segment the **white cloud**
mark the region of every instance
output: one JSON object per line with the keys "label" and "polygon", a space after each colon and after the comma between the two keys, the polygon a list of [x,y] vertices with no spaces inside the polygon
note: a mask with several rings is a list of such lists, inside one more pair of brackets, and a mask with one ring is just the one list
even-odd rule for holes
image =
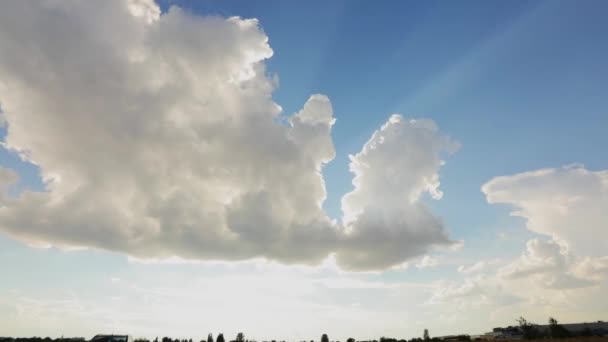
{"label": "white cloud", "polygon": [[[440,134],[434,122],[430,120],[407,120],[399,115],[393,115],[380,129],[376,131],[358,154],[351,156],[350,168],[354,175],[353,184],[355,189],[342,198],[343,219],[347,229],[346,244],[349,249],[337,255],[338,262],[346,268],[374,268],[394,265],[406,259],[423,254],[433,245],[451,245],[455,243],[449,240],[442,221],[433,215],[430,210],[420,199],[423,193],[429,193],[432,197],[437,199],[441,197],[438,171],[443,162],[440,158],[442,152],[452,152],[458,148],[458,144]],[[374,249],[382,249],[388,253],[369,253]]]}
{"label": "white cloud", "polygon": [[448,245],[448,250],[456,252],[461,250],[463,249],[465,245],[464,240],[455,240],[449,247]]}
{"label": "white cloud", "polygon": [[[515,279],[528,277],[543,287],[560,289],[585,287],[597,284],[586,272],[578,271],[579,268],[586,267],[579,264],[581,261],[570,253],[566,247],[552,240],[545,241],[537,239],[533,239],[527,242],[527,247],[525,253],[518,259],[498,270],[498,276]],[[592,259],[588,258],[584,261],[589,264],[598,264]]]}
{"label": "white cloud", "polygon": [[608,249],[608,216],[605,211],[608,206],[608,171],[590,171],[579,165],[573,165],[560,168],[548,169],[526,172],[509,176],[497,177],[483,185],[482,190],[486,196],[489,203],[503,203],[511,205],[516,209],[512,214],[526,219],[528,229],[537,233],[550,236],[555,240],[566,244],[575,251],[583,252],[590,255],[603,256]]}
{"label": "white cloud", "polygon": [[[491,318],[511,319],[526,311],[532,320],[545,319],[549,315],[572,321],[589,320],[600,314],[607,303],[599,293],[605,292],[608,261],[605,256],[607,216],[602,213],[602,209],[607,207],[608,179],[606,171],[589,171],[580,166],[569,166],[557,169],[548,169],[495,178],[481,187],[489,203],[505,203],[515,207],[514,215],[525,218],[528,229],[544,236],[529,240],[522,255],[512,260],[497,259],[480,260],[470,265],[460,265],[457,272],[468,276],[461,281],[438,281],[428,304],[444,304],[443,308],[447,314],[459,315],[462,311],[480,309],[479,313]],[[499,238],[503,239],[508,236],[500,234]]]}
{"label": "white cloud", "polygon": [[525,277],[533,274],[554,272],[564,270],[568,262],[568,253],[565,247],[560,245],[556,242],[551,240],[547,241],[537,239],[533,239],[527,242],[525,253],[517,261],[503,268],[500,273],[507,277],[516,278]]}
{"label": "white cloud", "polygon": [[608,276],[608,256],[598,257],[600,258],[586,257],[581,259],[576,265],[574,271],[577,274],[583,277],[590,279],[594,279],[599,281],[602,278]]}
{"label": "white cloud", "polygon": [[596,265],[601,269],[608,245],[608,216],[604,213],[608,205],[608,171],[590,171],[579,165],[571,165],[560,168],[531,171],[509,176],[497,177],[482,186],[482,190],[486,195],[489,203],[506,203],[517,209],[511,214],[525,218],[527,228],[536,233],[551,236],[552,240],[531,239],[527,244],[526,250],[521,257],[498,271],[500,276],[510,278],[530,278],[542,287],[559,289],[580,288],[598,284],[599,277],[588,270]]}
{"label": "white cloud", "polygon": [[439,265],[439,260],[438,258],[427,255],[426,254],[416,265],[416,267],[420,269],[427,268],[431,268],[435,267]]}
{"label": "white cloud", "polygon": [[521,302],[522,298],[504,288],[500,282],[497,282],[495,278],[483,276],[477,276],[464,279],[461,281],[441,281],[436,284],[431,298],[429,299],[428,304],[450,303],[456,305],[461,309],[482,306],[505,306]]}
{"label": "white cloud", "polygon": [[440,159],[442,151],[452,152],[458,149],[459,144],[439,134],[439,129],[433,121],[424,119],[419,120],[413,119],[406,120],[400,115],[392,115],[388,121],[380,129],[376,131],[358,154],[351,156],[350,170],[355,174],[353,182],[355,190],[343,197],[342,202],[345,218],[347,222],[364,212],[366,208],[373,205],[400,209],[405,204],[416,204],[424,192],[428,193],[435,199],[440,199],[443,194],[439,189],[440,185],[438,171],[444,162]]}
{"label": "white cloud", "polygon": [[480,285],[480,279],[471,278],[465,280],[462,282],[439,282],[436,287],[433,297],[430,299],[430,303],[436,303],[474,296],[478,296],[482,293],[482,289]]}
{"label": "white cloud", "polygon": [[479,261],[468,267],[463,265],[459,266],[457,270],[460,273],[468,274],[477,273],[482,271],[486,268],[487,264],[485,261]]}
{"label": "white cloud", "polygon": [[359,154],[351,157],[354,190],[343,198],[344,225],[333,222],[321,208],[327,194],[321,168],[335,156],[330,130],[335,121],[330,100],[322,95],[312,95],[301,111],[283,120],[280,106],[271,99],[276,82],[266,72],[264,62],[274,54],[256,19],[199,17],[174,7],[163,15],[152,0],[8,2],[0,13],[0,100],[8,128],[5,146],[39,167],[46,186],[46,192],[24,192],[0,209],[0,230],[29,244],[94,247],[128,253],[137,258],[167,258],[213,260],[238,260],[262,257],[288,263],[317,263],[335,252],[338,264],[347,269],[365,270],[389,267],[424,254],[435,245],[451,245],[443,224],[420,200],[425,192],[440,199],[438,171],[442,164],[441,153],[454,151],[458,145],[442,135],[431,120],[406,120],[396,114],[374,134]]}

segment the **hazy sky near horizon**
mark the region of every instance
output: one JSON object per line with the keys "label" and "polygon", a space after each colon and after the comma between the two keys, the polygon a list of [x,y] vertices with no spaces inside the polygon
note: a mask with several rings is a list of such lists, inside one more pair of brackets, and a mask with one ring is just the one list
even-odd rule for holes
{"label": "hazy sky near horizon", "polygon": [[608,93],[608,30],[606,1],[414,2],[322,1],[184,1],[112,0],[100,2],[74,0],[10,1],[0,3],[0,270],[0,336],[92,336],[97,333],[127,333],[135,336],[197,338],[222,332],[230,339],[239,331],[256,340],[315,340],[327,332],[331,340],[418,337],[426,327],[433,336],[460,333],[479,334],[495,326],[513,325],[520,315],[540,324],[552,316],[563,322],[606,320],[608,282]]}

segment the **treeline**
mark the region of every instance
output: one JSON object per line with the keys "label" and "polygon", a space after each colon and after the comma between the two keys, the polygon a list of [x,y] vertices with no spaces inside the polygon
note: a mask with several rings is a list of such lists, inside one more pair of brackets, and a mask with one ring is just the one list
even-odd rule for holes
{"label": "treeline", "polygon": [[42,338],[40,337],[15,338],[9,337],[0,337],[0,342],[81,342],[85,341],[85,337],[75,337],[65,338],[63,337],[54,339],[49,337]]}
{"label": "treeline", "polygon": [[[521,338],[529,340],[540,339],[554,339],[574,337],[599,336],[604,335],[606,331],[595,331],[588,328],[575,332],[570,331],[560,324],[553,318],[549,318],[549,325],[543,326],[528,322],[525,318],[521,317],[517,320],[518,325],[504,328],[494,328],[494,333],[499,333],[502,335],[501,339],[514,339]],[[400,338],[381,337],[373,340],[355,340],[355,338],[349,338],[344,342],[457,342],[465,342],[473,340],[469,335],[457,335],[438,337],[431,337],[428,330],[424,329],[422,337],[413,337],[408,340]],[[86,342],[85,338],[80,337],[72,338],[65,338],[63,337],[54,339],[47,337],[43,338],[39,337],[23,338],[0,337],[0,342]],[[222,332],[215,339],[212,334],[208,334],[207,339],[196,341],[192,339],[184,339],[167,337],[157,338],[150,340],[143,338],[137,338],[133,342],[227,342]],[[228,342],[256,342],[255,340],[246,339],[244,333],[238,333],[235,338]],[[331,342],[327,334],[323,334],[319,342]],[[286,342],[283,340],[269,340],[264,342]],[[484,337],[474,339],[479,340]],[[317,342],[313,340],[309,342]]]}
{"label": "treeline", "polygon": [[[401,339],[385,337],[380,337],[379,339],[369,340],[360,340],[358,341],[353,338],[348,338],[345,342],[433,342],[444,341],[447,339],[441,339],[436,337],[430,338],[427,328],[425,329],[422,337],[414,337],[408,340],[406,339]],[[151,340],[141,338],[134,341],[135,342],[197,342],[190,339],[173,339],[169,337],[164,337],[161,339],[156,338]],[[214,341],[213,334],[209,334],[206,340],[202,340],[198,342],[226,342],[223,334],[219,334]],[[246,339],[243,333],[238,333],[235,339],[228,342],[257,342],[254,340]],[[449,340],[452,341],[471,341],[470,335],[459,335],[457,336],[451,336]],[[321,336],[320,342],[342,342],[340,341],[331,341],[326,333]],[[283,340],[269,340],[264,342],[286,342]],[[318,342],[313,340],[308,341],[299,341],[302,342]]]}
{"label": "treeline", "polygon": [[[432,338],[429,335],[428,330],[424,329],[423,337],[414,337],[408,340],[386,337],[380,337],[379,339],[369,340],[360,340],[358,341],[353,338],[349,338],[344,342],[433,342],[444,341],[447,339],[441,339],[436,337]],[[224,335],[220,333],[215,339],[211,333],[206,339],[198,341],[191,339],[164,337],[151,340],[144,338],[137,338],[132,342],[226,342]],[[84,342],[85,338],[80,337],[72,338],[61,338],[53,339],[48,337],[42,338],[38,337],[22,338],[0,337],[0,342]],[[243,333],[238,333],[235,338],[227,342],[229,342],[257,342],[254,340],[246,339]],[[471,341],[470,336],[466,335],[451,336],[449,341]],[[326,333],[321,336],[320,342],[341,342],[339,341],[331,341]],[[269,340],[264,342],[286,342],[283,340]],[[316,342],[318,341],[311,340],[310,342]],[[303,342],[308,342],[310,341],[300,341]]]}

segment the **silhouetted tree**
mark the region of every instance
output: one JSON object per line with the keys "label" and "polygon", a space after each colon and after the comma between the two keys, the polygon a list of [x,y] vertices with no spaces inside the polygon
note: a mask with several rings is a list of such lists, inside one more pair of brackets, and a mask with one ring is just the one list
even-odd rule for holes
{"label": "silhouetted tree", "polygon": [[239,332],[236,337],[236,342],[244,342],[245,338],[244,339],[244,334],[241,332]]}
{"label": "silhouetted tree", "polygon": [[529,322],[525,319],[525,318],[521,317],[515,321],[519,322],[519,326],[523,334],[524,339],[528,339],[528,340],[537,338],[540,334],[538,330],[535,326],[535,325]]}
{"label": "silhouetted tree", "polygon": [[220,333],[217,337],[216,342],[225,342],[225,341],[224,337],[222,333]]}
{"label": "silhouetted tree", "polygon": [[329,342],[329,338],[328,338],[327,334],[323,334],[321,338],[321,342]]}
{"label": "silhouetted tree", "polygon": [[209,333],[207,338],[207,342],[214,342],[213,335],[210,333]]}
{"label": "silhouetted tree", "polygon": [[423,335],[423,339],[426,341],[429,341],[430,339],[430,338],[429,334],[428,329],[424,329]]}
{"label": "silhouetted tree", "polygon": [[354,338],[350,337],[352,338],[348,338],[347,341],[348,342],[356,342]]}
{"label": "silhouetted tree", "polygon": [[549,331],[550,337],[555,338],[563,338],[570,337],[570,332],[561,325],[557,323],[559,322],[551,316],[549,319]]}

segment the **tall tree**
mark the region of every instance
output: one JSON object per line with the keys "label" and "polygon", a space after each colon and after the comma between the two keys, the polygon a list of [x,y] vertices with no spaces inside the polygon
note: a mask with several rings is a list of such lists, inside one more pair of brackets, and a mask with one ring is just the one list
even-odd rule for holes
{"label": "tall tree", "polygon": [[214,342],[213,336],[212,333],[209,333],[207,338],[207,342]]}
{"label": "tall tree", "polygon": [[557,323],[559,322],[551,316],[549,319],[549,329],[550,337],[555,338],[563,338],[570,337],[570,332],[565,328],[561,325]]}
{"label": "tall tree", "polygon": [[537,338],[539,336],[539,332],[535,325],[529,322],[525,319],[525,318],[521,317],[520,318],[516,320],[519,324],[520,329],[523,333],[523,337],[528,340]]}
{"label": "tall tree", "polygon": [[424,329],[423,335],[423,339],[426,341],[430,340],[430,338],[429,334],[428,329]]}
{"label": "tall tree", "polygon": [[216,342],[225,342],[225,341],[224,337],[222,333],[220,333],[217,337]]}
{"label": "tall tree", "polygon": [[321,338],[321,342],[329,342],[329,339],[327,334],[323,334]]}

